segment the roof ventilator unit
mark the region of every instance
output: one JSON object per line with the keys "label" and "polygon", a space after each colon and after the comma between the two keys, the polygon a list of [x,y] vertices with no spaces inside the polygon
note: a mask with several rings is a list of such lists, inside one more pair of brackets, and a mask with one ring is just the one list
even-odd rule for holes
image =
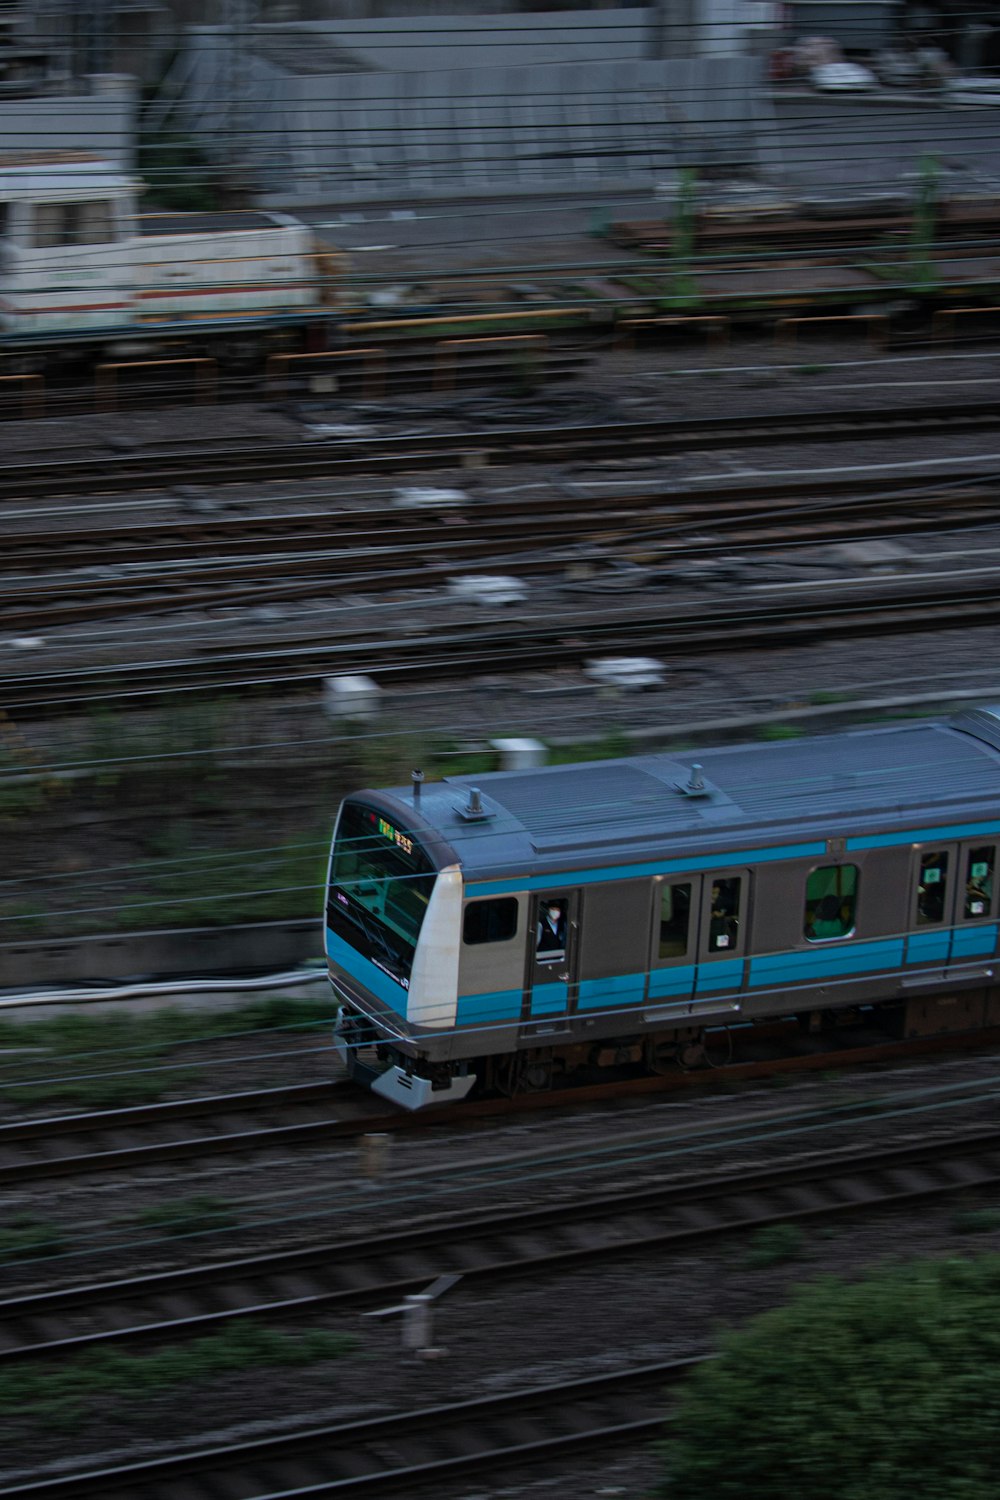
{"label": "roof ventilator unit", "polygon": [[469,787],[468,802],[456,810],[464,820],[472,822],[477,821],[485,821],[496,815],[492,812],[485,809],[482,803],[481,790],[477,787]]}
{"label": "roof ventilator unit", "polygon": [[689,780],[684,784],[675,784],[676,790],[684,796],[690,798],[704,798],[710,796],[712,789],[703,777],[703,766],[699,763],[692,763]]}

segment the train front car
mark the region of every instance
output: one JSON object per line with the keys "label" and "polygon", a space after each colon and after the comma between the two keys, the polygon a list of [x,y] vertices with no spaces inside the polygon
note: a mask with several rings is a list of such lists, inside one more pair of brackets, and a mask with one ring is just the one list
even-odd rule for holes
{"label": "train front car", "polygon": [[832,1030],[836,1013],[878,1015],[878,1024],[901,1036],[971,1029],[1000,1020],[1000,708],[985,708],[947,722],[897,725],[775,745],[743,745],[700,751],[697,766],[662,753],[618,761],[487,774],[477,789],[461,779],[349,797],[337,823],[328,896],[328,950],[333,984],[343,1003],[338,1042],[352,1072],[379,1093],[411,1109],[465,1097],[471,1089],[513,1094],[632,1069],[649,1072],[696,1064],[723,1031],[792,1016],[808,1032]]}
{"label": "train front car", "polygon": [[[340,809],[331,852],[326,905],[326,945],[330,977],[340,1005],[336,1034],[337,1048],[351,1075],[382,1095],[410,1109],[466,1097],[476,1080],[465,1059],[456,1060],[450,1034],[455,1024],[463,879],[455,852],[420,819],[418,802],[408,805],[390,794],[371,792],[348,798]],[[440,1057],[433,1056],[436,1037],[440,1037]]]}

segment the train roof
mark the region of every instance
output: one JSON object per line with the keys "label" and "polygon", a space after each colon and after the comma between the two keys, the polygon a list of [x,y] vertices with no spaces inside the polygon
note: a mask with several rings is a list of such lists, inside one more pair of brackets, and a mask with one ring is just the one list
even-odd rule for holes
{"label": "train roof", "polygon": [[[965,712],[952,721],[860,730],[778,744],[748,744],[681,754],[654,754],[608,761],[446,779],[424,785],[415,806],[411,787],[381,794],[400,820],[417,833],[422,826],[438,836],[459,859],[467,877],[579,869],[613,860],[639,861],[652,855],[760,847],[800,839],[947,826],[966,816],[1000,815],[1000,710],[999,706]],[[469,808],[471,788],[478,787],[481,813]],[[703,787],[691,786],[694,764],[700,764]]]}

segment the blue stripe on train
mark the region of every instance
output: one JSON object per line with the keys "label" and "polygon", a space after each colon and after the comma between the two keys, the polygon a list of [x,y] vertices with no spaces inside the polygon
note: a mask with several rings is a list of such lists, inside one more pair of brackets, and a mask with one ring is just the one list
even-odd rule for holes
{"label": "blue stripe on train", "polygon": [[533,987],[531,995],[531,1016],[543,1016],[566,1013],[568,1004],[569,985],[562,981],[553,981],[542,984],[537,984]]}
{"label": "blue stripe on train", "polygon": [[[526,878],[472,881],[466,885],[465,895],[470,898],[566,887],[574,888],[601,882],[681,872],[718,870],[781,860],[825,856],[827,852],[826,842],[819,840],[770,848],[739,849],[687,857],[556,873]],[[910,829],[882,835],[859,835],[847,837],[847,850],[861,850],[989,835],[1000,832],[1000,819],[934,828]]]}
{"label": "blue stripe on train", "polygon": [[644,999],[646,975],[640,972],[632,974],[582,981],[579,986],[578,1008],[582,1010],[627,1005],[641,1005]]}
{"label": "blue stripe on train", "polygon": [[749,984],[773,986],[786,983],[805,982],[898,968],[902,964],[904,943],[902,937],[888,940],[858,942],[751,958]]}
{"label": "blue stripe on train", "polygon": [[328,957],[348,974],[399,1015],[406,1017],[408,990],[379,968],[327,927],[326,932],[326,944]]}
{"label": "blue stripe on train", "polygon": [[942,965],[948,961],[952,943],[952,933],[950,929],[945,928],[911,935],[907,938],[906,957],[908,963]]}
{"label": "blue stripe on train", "polygon": [[457,1023],[474,1025],[492,1022],[515,1021],[520,1019],[522,1003],[522,990],[505,990],[477,995],[459,996],[457,1010]]}
{"label": "blue stripe on train", "polygon": [[914,843],[938,843],[947,840],[993,834],[1000,832],[1000,820],[990,820],[981,822],[957,824],[938,827],[904,830],[900,832],[880,835],[861,835],[848,837],[846,843],[847,850],[889,847]]}
{"label": "blue stripe on train", "polygon": [[482,880],[468,883],[465,888],[465,897],[495,896],[515,892],[539,890],[553,890],[561,886],[576,887],[605,881],[645,877],[664,873],[716,869],[788,859],[825,856],[826,841],[813,841],[783,847],[733,851],[707,856],[703,854],[689,857],[558,873],[550,875],[493,881]]}
{"label": "blue stripe on train", "polygon": [[699,965],[696,972],[696,994],[713,993],[728,990],[738,991],[741,987],[743,975],[744,963],[743,959],[731,959]]}
{"label": "blue stripe on train", "polygon": [[649,981],[649,1000],[689,997],[693,992],[696,970],[694,965],[687,964],[651,971]]}
{"label": "blue stripe on train", "polygon": [[954,930],[952,936],[952,962],[959,961],[969,958],[993,955],[996,949],[998,929],[997,923],[984,926],[958,928]]}

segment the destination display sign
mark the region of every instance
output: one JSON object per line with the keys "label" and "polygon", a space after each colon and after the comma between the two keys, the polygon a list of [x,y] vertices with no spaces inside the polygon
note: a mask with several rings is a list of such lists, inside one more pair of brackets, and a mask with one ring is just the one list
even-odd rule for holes
{"label": "destination display sign", "polygon": [[380,834],[408,854],[413,854],[413,840],[397,829],[393,825],[380,816],[377,821],[377,827]]}

